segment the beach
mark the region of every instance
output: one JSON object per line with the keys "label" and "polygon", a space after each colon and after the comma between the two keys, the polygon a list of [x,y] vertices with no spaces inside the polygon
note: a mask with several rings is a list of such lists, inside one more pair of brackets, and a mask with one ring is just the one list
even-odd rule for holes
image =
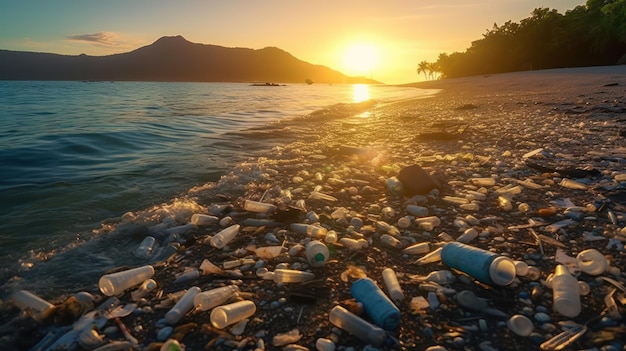
{"label": "beach", "polygon": [[[388,332],[392,341],[379,349],[422,350],[439,345],[448,350],[535,350],[572,322],[589,328],[569,349],[590,349],[607,345],[622,350],[626,336],[624,291],[613,292],[618,312],[606,313],[606,297],[615,286],[601,276],[625,285],[624,216],[626,146],[623,140],[626,111],[626,65],[524,72],[416,83],[412,87],[441,90],[434,96],[379,105],[364,103],[342,114],[318,112],[308,118],[277,121],[269,132],[264,126],[245,131],[245,137],[283,142],[263,157],[240,164],[216,183],[191,189],[185,201],[174,202],[127,225],[121,217],[113,227],[103,222],[99,236],[140,233],[137,222],[144,228],[164,227],[179,238],[172,255],[154,264],[156,289],[134,302],[129,288],[112,303],[130,311],[108,319],[96,331],[105,341],[68,342],[78,349],[96,349],[109,342],[126,342],[138,350],[158,350],[166,339],[176,339],[189,350],[248,350],[303,349],[315,350],[318,338],[333,340],[337,350],[362,350],[368,343],[330,324],[329,313],[335,306],[354,307],[351,285],[363,273],[385,290],[381,271],[393,268],[405,297],[397,303],[401,316],[398,327]],[[424,254],[406,254],[402,249],[421,242],[430,242],[431,251],[473,230],[477,233],[467,244],[534,267],[537,277],[520,272],[512,283],[502,286],[487,284],[454,269],[453,280],[435,284],[428,274],[451,269],[441,262],[416,263]],[[46,335],[67,333],[81,315],[108,300],[97,288],[99,277],[94,276],[93,285],[84,288],[95,300],[80,304],[72,294],[45,297],[58,307],[46,323],[38,323],[4,300],[0,309],[0,341],[16,350],[47,349],[53,342],[34,348]],[[241,292],[230,300],[252,300],[257,308],[241,331],[211,327],[209,311],[190,313],[168,326],[162,319],[184,291],[196,286],[203,291],[236,284]],[[545,283],[558,264],[565,264],[590,291],[581,297],[581,312],[570,318],[553,311],[552,291]],[[401,171],[418,164],[440,188],[420,194],[401,194],[388,186]],[[283,268],[312,272],[316,278],[302,283],[278,283],[258,276],[257,271],[264,268],[270,271]],[[599,274],[582,273],[575,265],[577,254],[590,249],[599,251],[608,266]],[[309,267],[303,246],[314,238],[328,244],[329,259],[322,267]],[[222,249],[210,245],[210,238],[233,224],[240,224],[239,234]],[[293,223],[313,225],[337,232],[338,242],[294,230]],[[506,324],[510,317],[522,314],[532,322],[533,332],[521,337]],[[245,199],[277,206],[274,216],[244,210]],[[220,268],[174,284],[184,273],[200,269],[205,259]],[[211,214],[221,221],[204,226],[190,225],[192,214]],[[285,248],[277,257],[260,258],[255,248],[281,245]],[[458,300],[463,291],[477,296],[476,309]],[[418,218],[435,216],[441,222],[430,229],[419,225]],[[426,208],[428,214],[410,217],[407,206]],[[226,184],[231,193],[219,192]],[[347,243],[360,242],[356,249]]]}

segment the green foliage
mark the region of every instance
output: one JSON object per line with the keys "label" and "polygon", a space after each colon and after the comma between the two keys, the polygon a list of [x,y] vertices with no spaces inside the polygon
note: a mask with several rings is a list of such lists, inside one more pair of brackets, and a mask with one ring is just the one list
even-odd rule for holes
{"label": "green foliage", "polygon": [[441,77],[447,78],[526,70],[616,64],[626,53],[626,0],[588,0],[585,5],[578,6],[562,15],[554,9],[536,8],[531,12],[531,16],[517,23],[509,21],[501,25],[494,24],[492,29],[483,34],[483,38],[474,41],[464,53],[440,54],[437,61],[431,64],[423,61],[418,65],[418,73],[439,72]]}

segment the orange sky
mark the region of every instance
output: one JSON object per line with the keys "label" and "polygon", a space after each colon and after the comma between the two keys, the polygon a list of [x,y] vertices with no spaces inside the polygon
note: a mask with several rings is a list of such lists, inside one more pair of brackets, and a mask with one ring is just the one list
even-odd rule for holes
{"label": "orange sky", "polygon": [[555,8],[562,13],[586,2],[569,0],[486,0],[471,2],[456,0],[351,0],[331,1],[236,0],[222,1],[114,0],[101,2],[73,0],[38,0],[26,1],[0,0],[0,49],[76,54],[103,55],[129,51],[156,41],[161,36],[181,35],[191,42],[258,49],[268,46],[278,47],[307,62],[324,65],[350,75],[365,75],[388,84],[414,82],[424,78],[416,73],[417,63],[422,60],[435,61],[441,52],[463,51],[496,23],[501,24],[508,20],[518,21],[529,16],[533,9],[539,7]]}

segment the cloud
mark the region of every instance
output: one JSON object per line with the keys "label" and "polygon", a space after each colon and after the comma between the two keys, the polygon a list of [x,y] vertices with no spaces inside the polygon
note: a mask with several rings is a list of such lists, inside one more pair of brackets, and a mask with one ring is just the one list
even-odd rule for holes
{"label": "cloud", "polygon": [[116,41],[117,37],[116,33],[110,32],[98,32],[100,33],[86,34],[72,35],[67,37],[66,39],[72,41],[77,41],[91,43],[96,45],[107,46],[118,46],[120,43]]}

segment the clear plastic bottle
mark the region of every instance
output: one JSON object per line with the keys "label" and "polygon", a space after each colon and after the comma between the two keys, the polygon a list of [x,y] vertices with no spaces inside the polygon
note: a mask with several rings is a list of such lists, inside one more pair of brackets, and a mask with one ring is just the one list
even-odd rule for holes
{"label": "clear plastic bottle", "polygon": [[23,310],[28,310],[31,314],[34,319],[40,321],[45,318],[53,311],[54,305],[29,291],[25,290],[15,291],[11,296],[11,301],[14,305]]}
{"label": "clear plastic bottle", "polygon": [[196,286],[192,286],[191,288],[187,289],[187,291],[174,306],[165,314],[165,318],[169,324],[175,324],[179,322],[182,317],[193,308],[193,303],[194,299],[202,290]]}
{"label": "clear plastic bottle", "polygon": [[416,218],[413,222],[421,229],[428,231],[432,231],[433,229],[441,224],[441,220],[438,217],[434,216],[428,216],[430,217]]}
{"label": "clear plastic bottle", "polygon": [[179,322],[182,317],[194,307],[194,299],[197,294],[201,292],[200,288],[194,286],[188,289],[180,300],[166,313],[165,318],[169,324],[175,324]]}
{"label": "clear plastic bottle", "polygon": [[325,242],[330,244],[335,243],[338,241],[338,237],[337,232],[333,230],[329,230],[326,234],[325,238],[324,239]]}
{"label": "clear plastic bottle", "polygon": [[137,301],[143,297],[156,288],[157,284],[153,279],[146,279],[135,291],[131,292],[131,297],[133,301]]}
{"label": "clear plastic bottle", "polygon": [[297,283],[306,281],[314,279],[316,277],[313,273],[287,269],[275,269],[274,272],[267,272],[262,276],[264,280],[272,280],[277,283]]}
{"label": "clear plastic bottle", "polygon": [[317,240],[312,240],[306,244],[305,248],[306,256],[308,262],[311,267],[320,267],[324,266],[327,261],[329,257],[329,251],[327,246],[323,243]]}
{"label": "clear plastic bottle", "polygon": [[151,278],[154,274],[154,268],[150,265],[134,268],[119,272],[103,275],[99,281],[99,288],[102,293],[107,296],[113,296],[121,293],[127,289],[142,283],[147,279]]}
{"label": "clear plastic bottle", "polygon": [[387,268],[382,271],[382,278],[388,293],[392,301],[398,304],[404,299],[404,295],[394,270],[390,268]]}
{"label": "clear plastic bottle", "polygon": [[133,253],[137,258],[147,258],[151,256],[154,250],[154,248],[156,240],[154,237],[150,236],[146,236],[142,242],[140,244],[135,250]]}
{"label": "clear plastic bottle", "polygon": [[388,338],[387,333],[382,329],[370,323],[340,306],[336,306],[329,312],[329,319],[332,324],[346,331],[364,341],[376,347],[380,347],[384,345]]}
{"label": "clear plastic bottle", "polygon": [[213,236],[210,241],[211,245],[219,249],[223,248],[225,246],[238,234],[241,225],[235,224],[224,229]]}
{"label": "clear plastic bottle", "polygon": [[195,225],[202,226],[206,226],[218,223],[219,222],[219,218],[215,216],[204,214],[193,214],[191,218],[191,223]]}
{"label": "clear plastic bottle", "polygon": [[275,212],[277,209],[275,205],[249,200],[245,200],[244,204],[244,208],[246,211],[258,213],[262,213],[267,214]]}
{"label": "clear plastic bottle", "polygon": [[580,314],[581,310],[581,304],[578,280],[570,274],[566,266],[562,265],[557,265],[552,281],[553,297],[553,308],[557,313],[570,318],[574,318]]}
{"label": "clear plastic bottle", "polygon": [[222,287],[209,290],[195,295],[194,300],[194,304],[195,308],[201,311],[205,311],[213,308],[224,303],[235,294],[241,291],[237,285],[230,285]]}

